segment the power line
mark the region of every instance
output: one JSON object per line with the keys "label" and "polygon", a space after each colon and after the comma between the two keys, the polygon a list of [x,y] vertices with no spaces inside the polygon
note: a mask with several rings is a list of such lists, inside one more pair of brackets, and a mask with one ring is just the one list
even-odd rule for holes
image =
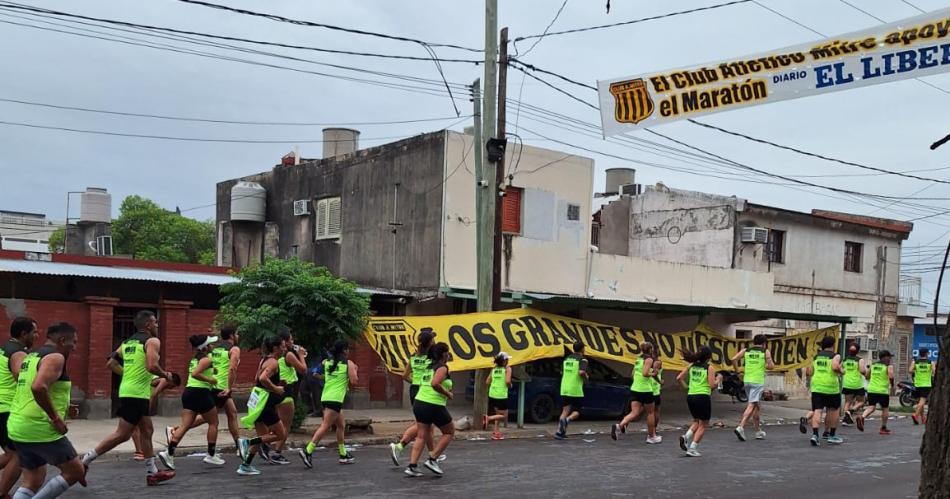
{"label": "power line", "polygon": [[328,24],[289,18],[274,14],[259,12],[196,0],[177,0],[181,2],[208,7],[240,14],[258,17],[280,22],[303,26],[316,27],[356,34],[376,37],[398,41],[410,42],[431,47],[440,47],[457,49],[477,53],[483,53],[482,49],[471,48],[452,44],[434,43],[412,38],[381,33],[358,29],[342,27]]}
{"label": "power line", "polygon": [[871,166],[826,156],[785,145],[780,144],[767,140],[750,136],[736,131],[729,130],[693,119],[688,119],[689,122],[702,127],[714,130],[730,135],[742,138],[754,142],[767,145],[799,154],[841,164],[891,175],[944,184],[950,184],[950,181],[943,180],[902,173]]}
{"label": "power line", "polygon": [[[583,32],[629,25],[655,20],[721,8],[739,4],[747,3],[754,0],[738,0],[729,2],[703,7],[686,10],[621,22],[609,24],[565,30],[526,36],[516,38],[515,42],[529,39],[538,38]],[[192,0],[179,0],[182,1],[194,1]]]}
{"label": "power line", "polygon": [[922,13],[926,13],[926,11],[920,8],[906,0],[900,0],[904,3],[917,10]]}
{"label": "power line", "polygon": [[456,116],[387,121],[337,122],[283,122],[261,121],[247,121],[189,117],[128,112],[90,108],[64,105],[60,105],[0,97],[0,102],[5,102],[56,109],[133,117],[138,117],[179,121],[242,125],[269,126],[363,126],[404,124],[452,120],[460,118]]}
{"label": "power line", "polygon": [[[6,8],[47,14],[56,16],[88,20],[115,25],[145,29],[164,32],[246,43],[336,54],[367,57],[423,61],[431,61],[432,57],[427,57],[377,53],[330,49],[318,47],[259,40],[193,31],[136,23],[105,18],[100,18],[13,3],[4,2],[0,5]],[[484,61],[473,59],[436,58],[441,62],[451,62],[480,64]]]}
{"label": "power line", "polygon": [[[100,135],[177,141],[198,142],[227,143],[260,144],[287,144],[296,143],[300,144],[349,141],[349,139],[328,140],[296,139],[273,140],[255,139],[223,139],[188,137],[141,134],[107,131],[81,129],[6,121],[0,121],[0,125],[16,126],[40,129]],[[385,140],[401,138],[406,136],[389,136],[383,137],[363,138],[363,140]]]}
{"label": "power line", "polygon": [[785,15],[780,12],[768,7],[756,0],[753,0],[753,2],[760,7],[773,13],[803,28],[809,31],[818,35],[823,38],[828,37],[822,33],[807,26],[799,22],[792,18]]}
{"label": "power line", "polygon": [[858,11],[863,13],[868,16],[882,23],[886,24],[888,22],[878,17],[863,9],[851,3],[846,0],[838,0],[842,3]]}
{"label": "power line", "polygon": [[555,23],[558,19],[568,2],[568,0],[564,0],[553,18],[550,22],[546,27],[544,31],[535,41],[525,52],[524,54],[519,54],[517,47],[517,38],[513,43],[514,49],[515,47],[516,56],[520,55],[527,56],[543,39],[547,34],[550,29]]}

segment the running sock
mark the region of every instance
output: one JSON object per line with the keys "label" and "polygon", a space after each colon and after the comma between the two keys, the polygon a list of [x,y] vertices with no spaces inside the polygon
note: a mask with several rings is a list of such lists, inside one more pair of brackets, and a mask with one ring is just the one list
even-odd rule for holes
{"label": "running sock", "polygon": [[405,446],[401,441],[396,444],[396,449],[401,452],[404,448]]}
{"label": "running sock", "polygon": [[33,497],[33,499],[51,499],[59,496],[66,492],[70,488],[70,484],[60,475],[50,479]]}
{"label": "running sock", "polygon": [[31,490],[27,488],[23,487],[19,487],[13,496],[13,499],[32,499],[35,493]]}
{"label": "running sock", "polygon": [[306,448],[306,452],[310,454],[314,452],[316,446],[314,442],[311,441],[307,443]]}
{"label": "running sock", "polygon": [[174,457],[176,448],[177,448],[178,444],[178,442],[171,441],[167,447],[167,451],[169,455]]}
{"label": "running sock", "polygon": [[816,438],[820,436],[819,433],[819,429],[817,428],[813,428],[813,434]]}
{"label": "running sock", "polygon": [[95,449],[92,449],[82,456],[82,464],[87,465],[87,466],[96,459],[98,455]]}
{"label": "running sock", "polygon": [[212,442],[214,443],[209,443],[207,444],[208,454],[210,456],[214,456],[216,451],[216,442]]}
{"label": "running sock", "polygon": [[341,442],[341,443],[338,444],[339,455],[342,456],[346,456],[347,454],[346,447],[345,449],[345,444]]}
{"label": "running sock", "polygon": [[690,440],[691,441],[694,434],[691,428],[685,433],[685,436],[686,440]]}
{"label": "running sock", "polygon": [[831,428],[829,431],[830,436],[832,436],[832,437],[836,435],[836,428]]}
{"label": "running sock", "polygon": [[153,474],[158,473],[158,469],[155,462],[155,456],[145,459],[145,463],[146,469],[148,474]]}
{"label": "running sock", "polygon": [[698,446],[699,445],[695,442],[691,442],[689,448],[693,450],[697,450]]}

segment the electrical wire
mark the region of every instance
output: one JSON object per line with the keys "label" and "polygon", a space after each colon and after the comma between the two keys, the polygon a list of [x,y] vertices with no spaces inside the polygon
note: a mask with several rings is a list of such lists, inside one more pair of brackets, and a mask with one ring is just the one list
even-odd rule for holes
{"label": "electrical wire", "polygon": [[[602,25],[564,30],[520,37],[516,38],[515,41],[519,41],[550,36],[554,36],[577,33],[595,30],[612,28],[672,17],[704,11],[712,10],[750,2],[754,0],[737,0],[729,2],[664,14],[626,21]],[[182,1],[193,1],[191,0],[179,0]]]}
{"label": "electrical wire", "polygon": [[[179,121],[221,124],[266,126],[365,126],[405,124],[452,120],[460,118],[456,116],[387,121],[337,122],[288,122],[227,120],[221,119],[175,116],[119,111],[73,106],[52,104],[39,102],[5,98],[0,97],[0,102],[5,102],[56,109],[94,113],[132,117],[137,117]],[[466,119],[473,115],[467,115]]]}
{"label": "electrical wire", "polygon": [[514,39],[513,45],[517,56],[527,56],[545,37],[552,26],[553,26],[560,16],[568,2],[568,0],[564,0],[553,18],[546,27],[544,31],[525,52],[524,54],[519,54],[517,44],[518,39]]}
{"label": "electrical wire", "polygon": [[477,53],[483,53],[482,49],[471,48],[453,44],[435,43],[412,38],[358,29],[342,27],[328,24],[289,18],[275,14],[259,12],[197,0],[177,0],[181,2],[240,14],[252,16],[300,26],[315,27],[339,31],[348,33],[382,38],[397,41],[409,42],[432,47],[440,47],[457,49]]}

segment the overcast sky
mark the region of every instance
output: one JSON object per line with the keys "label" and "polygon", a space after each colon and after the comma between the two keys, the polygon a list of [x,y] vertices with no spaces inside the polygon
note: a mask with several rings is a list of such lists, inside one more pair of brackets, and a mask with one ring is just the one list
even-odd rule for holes
{"label": "overcast sky", "polygon": [[[0,8],[0,98],[127,112],[232,120],[340,123],[455,117],[452,103],[436,85],[425,94],[300,72],[207,58],[9,24],[13,22],[60,30],[76,29],[40,23],[66,21],[34,18]],[[213,218],[214,186],[219,181],[269,169],[300,140],[320,140],[322,127],[254,126],[174,121],[79,112],[0,102],[0,121],[125,133],[205,138],[275,140],[276,144],[186,142],[81,134],[0,124],[0,171],[3,188],[0,209],[46,213],[52,219],[64,219],[66,192],[100,185],[112,192],[114,212],[124,195],[141,194],[197,218]],[[918,175],[950,179],[950,145],[932,152],[927,146],[950,131],[950,74],[924,79],[944,91],[910,80],[707,116],[706,122],[831,156],[897,171],[935,169]],[[724,59],[816,40],[816,34],[752,2],[617,28],[546,37],[522,60],[593,85],[598,80]],[[689,174],[584,152],[596,161],[595,189],[602,190],[604,168],[635,166],[639,182],[738,196],[754,202],[803,211],[819,208],[909,220],[931,213],[900,202],[890,205],[809,189],[709,177],[711,165],[685,163],[678,157],[658,156],[543,123],[509,106],[509,129],[532,145],[572,152],[572,148],[538,139],[535,133],[623,157],[698,171]],[[240,37],[343,50],[426,56],[425,50],[417,44],[299,26],[167,0],[117,1],[21,1],[36,6],[89,16]],[[217,2],[301,19],[469,47],[484,46],[483,3],[476,1],[254,1]],[[950,197],[945,185],[883,175],[777,150],[681,122],[657,128],[663,133],[737,161],[783,175],[846,175],[802,179],[853,190],[903,197],[927,206],[950,210],[950,202],[914,200],[919,197]],[[551,31],[630,20],[715,4],[720,0],[661,2],[614,0],[608,15],[604,0],[570,0]],[[764,5],[820,33],[834,35],[874,26],[881,22],[837,0],[759,0]],[[510,98],[599,125],[599,113],[512,70],[509,82]],[[306,59],[431,79],[440,78],[432,62],[379,59],[265,47],[251,47]],[[510,26],[511,38],[542,33],[563,0],[500,0],[500,26]],[[918,221],[904,251],[905,262],[924,262],[918,269],[940,265],[933,246],[945,243],[950,232],[950,215]],[[116,35],[323,73],[406,83],[301,61],[291,61],[112,31]],[[361,146],[375,145],[456,123],[449,120],[409,124],[361,126]],[[850,0],[854,4],[889,23],[920,13],[903,0]],[[482,65],[443,63],[448,81],[465,85],[482,75]],[[435,48],[441,58],[474,59],[479,54],[446,48]],[[550,78],[563,89],[596,103],[594,92]],[[947,7],[947,0],[911,0],[911,4],[928,11]],[[300,144],[303,157],[321,157],[321,144]],[[924,300],[931,302],[936,273],[925,275]],[[472,111],[467,96],[456,94],[455,103],[465,115]],[[639,131],[632,136],[657,141],[656,137]],[[522,54],[534,42],[517,43]],[[106,33],[102,27],[77,26]],[[453,126],[459,130],[471,120]]]}

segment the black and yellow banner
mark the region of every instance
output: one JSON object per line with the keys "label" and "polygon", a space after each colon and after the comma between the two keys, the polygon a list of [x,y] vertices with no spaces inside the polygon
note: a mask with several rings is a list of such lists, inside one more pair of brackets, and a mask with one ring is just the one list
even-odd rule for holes
{"label": "black and yellow banner", "polygon": [[[654,344],[667,369],[683,369],[686,365],[679,353],[680,349],[692,350],[704,345],[712,349],[712,362],[720,369],[728,369],[727,360],[741,349],[750,345],[751,341],[726,337],[702,325],[691,331],[675,333],[660,333],[603,324],[551,314],[527,308],[493,312],[434,316],[370,317],[364,336],[392,372],[403,373],[408,357],[415,351],[416,336],[424,330],[429,329],[436,334],[436,341],[448,343],[453,356],[450,368],[457,371],[492,367],[494,356],[503,351],[512,356],[511,364],[515,365],[540,359],[562,357],[576,341],[584,342],[587,356],[633,364],[641,352],[640,345],[647,340]],[[818,343],[825,335],[839,339],[839,327],[836,326],[769,340],[768,346],[776,365],[775,371],[787,371],[804,367],[819,349]]]}

